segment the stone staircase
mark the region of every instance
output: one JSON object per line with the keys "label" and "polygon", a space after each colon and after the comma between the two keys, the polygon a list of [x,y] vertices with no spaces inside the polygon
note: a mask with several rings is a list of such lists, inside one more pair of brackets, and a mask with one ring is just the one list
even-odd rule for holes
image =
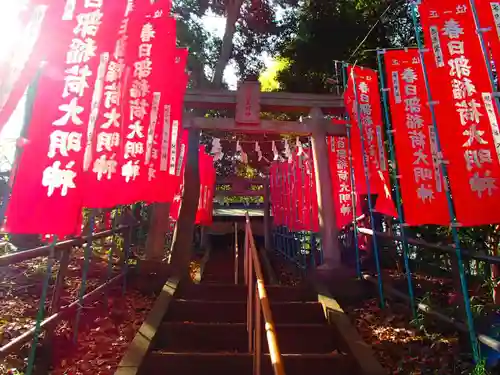
{"label": "stone staircase", "polygon": [[[232,250],[225,251],[213,251],[204,271],[201,284],[182,284],[178,287],[153,341],[148,354],[142,364],[139,373],[148,375],[165,374],[224,374],[253,375],[253,356],[248,351],[248,337],[246,325],[246,306],[247,290],[245,285],[234,285],[234,260]],[[277,336],[287,375],[310,374],[329,374],[350,375],[363,374],[353,356],[349,355],[345,344],[332,326],[327,324],[322,306],[317,300],[317,295],[302,287],[266,286],[276,327]],[[273,374],[264,333],[263,344],[262,375]],[[240,280],[244,279],[240,264]]]}

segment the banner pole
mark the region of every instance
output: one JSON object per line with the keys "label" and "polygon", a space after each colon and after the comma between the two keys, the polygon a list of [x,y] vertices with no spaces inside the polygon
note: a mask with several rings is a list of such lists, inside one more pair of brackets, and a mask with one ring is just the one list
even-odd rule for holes
{"label": "banner pole", "polygon": [[[352,157],[352,149],[351,126],[350,116],[347,111],[345,115],[347,122],[346,127],[347,141],[349,149],[348,152],[348,163],[350,178],[351,187],[352,215],[353,234],[356,257],[356,274],[360,280],[362,276],[361,273],[361,263],[359,247],[358,240],[358,229],[356,217],[357,209],[357,201],[355,183],[354,171],[354,167]],[[344,93],[347,87],[346,66],[345,63],[342,67],[342,77]]]}
{"label": "banner pole", "polygon": [[36,350],[38,346],[39,339],[42,332],[41,324],[43,319],[45,308],[45,304],[47,297],[50,281],[52,278],[52,271],[55,261],[55,246],[58,240],[58,236],[54,235],[52,242],[50,246],[50,252],[49,256],[47,260],[47,266],[38,309],[36,318],[35,331],[33,337],[33,341],[31,347],[30,353],[28,358],[28,362],[26,371],[25,375],[30,375],[34,372],[34,368],[36,356]]}
{"label": "banner pole", "polygon": [[[479,349],[471,307],[466,277],[465,276],[462,254],[462,250],[457,228],[457,221],[450,189],[446,166],[441,162],[439,163],[443,175],[443,179],[445,183],[445,188],[450,219],[450,227],[455,247],[459,270],[461,287],[465,306],[467,323],[469,331],[470,342],[472,348],[474,361],[477,363],[481,360]],[[424,57],[424,48],[421,39],[419,24],[417,20],[417,6],[414,0],[411,4],[411,13],[420,57],[420,61],[423,73],[426,90],[429,102],[429,106],[434,130],[436,134],[436,146],[438,154],[442,155],[440,139],[438,132],[434,106],[437,104],[433,100],[431,89]]]}
{"label": "banner pole", "polygon": [[366,182],[368,207],[369,211],[371,228],[373,232],[372,241],[377,273],[380,302],[381,308],[385,308],[385,302],[381,269],[379,256],[378,241],[377,241],[373,211],[371,195],[371,191],[369,173],[369,166],[365,146],[364,128],[361,119],[359,100],[356,85],[356,78],[353,70],[351,74],[353,86],[353,90],[356,108],[357,120],[360,131],[360,140],[362,152],[362,156]]}
{"label": "banner pole", "polygon": [[414,287],[413,286],[411,269],[410,269],[408,253],[409,253],[408,243],[406,238],[406,234],[404,218],[404,211],[402,205],[402,195],[399,180],[398,167],[394,147],[394,143],[392,133],[392,126],[391,119],[389,115],[388,99],[387,94],[389,89],[386,88],[384,74],[382,67],[382,56],[386,51],[377,49],[377,58],[381,89],[381,93],[383,104],[387,138],[389,145],[389,154],[394,166],[395,179],[394,181],[397,205],[398,218],[400,226],[403,249],[403,256],[406,275],[410,300],[410,304],[414,318],[417,318],[417,312],[415,304]]}

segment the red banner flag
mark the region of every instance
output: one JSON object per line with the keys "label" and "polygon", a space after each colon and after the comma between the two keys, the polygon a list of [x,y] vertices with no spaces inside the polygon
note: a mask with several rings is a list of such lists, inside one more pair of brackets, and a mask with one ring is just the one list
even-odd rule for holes
{"label": "red banner flag", "polygon": [[156,170],[159,170],[160,174],[157,181],[155,199],[161,202],[171,202],[176,192],[176,185],[171,183],[172,179],[176,179],[178,161],[180,153],[179,149],[180,145],[180,137],[182,130],[183,100],[187,83],[187,75],[185,72],[185,68],[187,61],[187,49],[176,49],[172,58],[172,66],[168,82],[164,82],[164,87],[168,88],[159,118],[159,123],[162,124],[161,131],[161,147],[160,158],[156,166]]}
{"label": "red banner flag", "polygon": [[[109,57],[108,53],[99,54],[101,42],[105,45],[110,31],[105,25],[109,22],[115,23],[113,12],[106,12],[101,1],[81,1],[71,9],[66,9],[51,27],[60,32],[59,43],[66,46],[65,50],[58,50],[46,67],[40,79],[38,89],[41,94],[37,96],[33,108],[32,119],[28,133],[28,143],[24,148],[14,179],[13,191],[8,208],[6,225],[10,233],[47,233],[61,235],[73,234],[79,230],[77,226],[82,207],[83,159],[87,136],[95,124],[94,110],[98,103]],[[48,221],[47,213],[54,213]]]}
{"label": "red banner flag", "polygon": [[91,129],[90,137],[87,143],[83,168],[85,173],[85,192],[83,202],[84,207],[99,208],[107,208],[112,207],[119,203],[120,194],[117,194],[121,187],[122,178],[120,173],[121,167],[118,163],[123,150],[125,127],[127,123],[123,117],[121,101],[124,95],[122,88],[125,82],[125,55],[128,37],[127,30],[130,26],[131,13],[133,3],[129,3],[122,17],[117,40],[113,52],[109,57],[109,61],[104,79],[103,98],[96,114],[97,121],[95,125],[96,129]]}
{"label": "red banner flag", "polygon": [[279,174],[279,162],[275,161],[271,163],[270,172],[270,193],[271,197],[273,222],[274,226],[278,226],[282,225],[282,209],[280,203],[280,197]]}
{"label": "red banner flag", "polygon": [[404,215],[406,223],[414,226],[429,224],[447,225],[450,221],[444,182],[439,163],[437,149],[436,136],[432,122],[419,53],[417,49],[408,50],[392,50],[385,53],[385,63],[394,136],[396,156],[400,178],[400,184],[402,196],[404,203]]}
{"label": "red banner flag", "polygon": [[426,62],[435,108],[439,136],[444,157],[448,164],[449,176],[457,219],[462,225],[471,226],[500,222],[500,200],[498,194],[498,187],[500,176],[500,130],[498,124],[498,110],[492,95],[492,89],[481,48],[476,32],[472,11],[468,5],[463,5],[457,1],[435,2],[426,1],[419,8],[426,41],[432,51],[426,54]]}
{"label": "red banner flag", "polygon": [[170,66],[168,55],[173,53],[175,37],[175,21],[156,5],[149,7],[143,16],[138,17],[137,26],[131,29],[127,48],[127,59],[131,66],[127,81],[124,106],[124,140],[123,151],[119,159],[123,188],[121,192],[120,203],[124,204],[151,198],[146,192],[150,182],[156,178],[156,172],[153,161],[159,158],[158,146],[160,142],[156,131],[162,96],[164,78],[164,71],[163,62]]}
{"label": "red banner flag", "polygon": [[200,178],[200,194],[198,208],[196,218],[196,224],[209,225],[211,216],[210,210],[213,205],[213,194],[215,182],[215,169],[213,166],[213,157],[205,153],[204,146],[200,146],[199,152]]}
{"label": "red banner flag", "polygon": [[476,0],[478,15],[481,29],[484,30],[483,35],[488,48],[490,49],[498,72],[500,61],[500,0]]}
{"label": "red banner flag", "polygon": [[305,217],[308,213],[305,209],[304,199],[305,179],[305,175],[306,173],[304,163],[304,155],[302,151],[302,155],[295,154],[294,159],[294,164],[296,180],[296,190],[295,194],[296,210],[297,231],[307,230],[305,227]]}
{"label": "red banner flag", "polygon": [[312,158],[312,150],[309,148],[304,148],[304,153],[306,157],[304,161],[306,170],[305,186],[305,190],[306,204],[310,211],[309,224],[307,229],[318,234],[319,229],[318,204],[316,186],[316,181],[314,165]]}
{"label": "red banner flag", "polygon": [[172,184],[174,186],[175,192],[171,205],[170,216],[171,220],[177,221],[179,216],[180,207],[183,191],[183,186],[184,172],[185,168],[188,149],[188,138],[189,134],[187,130],[183,130],[182,135],[180,139],[180,149],[175,178],[173,179]]}
{"label": "red banner flag", "polygon": [[[378,84],[378,76],[376,71],[358,66],[350,67],[348,69],[349,83],[345,98],[347,107],[353,124],[351,132],[351,143],[355,176],[356,191],[360,194],[367,194],[368,190],[366,184],[366,173],[369,175],[370,194],[378,194],[375,210],[387,215],[397,217],[396,210],[390,194],[389,173],[386,151],[384,145],[382,114],[381,109],[381,101]],[[368,170],[366,172],[363,163],[363,154],[366,158]],[[364,136],[364,144],[362,144],[360,130],[362,126]]]}
{"label": "red banner flag", "polygon": [[[328,137],[330,169],[331,171],[333,193],[335,206],[337,227],[341,229],[352,222],[353,218],[353,198],[351,181],[350,177],[349,154],[348,141],[347,137]],[[360,213],[360,204],[357,205],[358,216]],[[354,195],[356,200],[356,193]]]}

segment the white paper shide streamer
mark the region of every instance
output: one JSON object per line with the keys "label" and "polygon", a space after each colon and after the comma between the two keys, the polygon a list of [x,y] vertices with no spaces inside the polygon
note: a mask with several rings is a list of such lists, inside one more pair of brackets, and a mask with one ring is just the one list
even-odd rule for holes
{"label": "white paper shide streamer", "polygon": [[240,161],[245,164],[248,164],[248,156],[243,150],[239,141],[239,139],[236,144],[236,150],[237,154],[239,151],[240,155]]}
{"label": "white paper shide streamer", "polygon": [[212,143],[211,155],[212,153],[214,156],[214,161],[218,161],[222,159],[224,155],[224,154],[222,151],[222,147],[220,143],[220,139],[218,138],[213,138]]}
{"label": "white paper shide streamer", "polygon": [[284,152],[286,159],[287,157],[288,163],[292,163],[293,162],[293,158],[289,143],[288,144],[288,140],[285,139],[284,142]]}
{"label": "white paper shide streamer", "polygon": [[257,140],[255,143],[255,151],[257,152],[258,158],[259,163],[262,160],[263,156],[260,146]]}

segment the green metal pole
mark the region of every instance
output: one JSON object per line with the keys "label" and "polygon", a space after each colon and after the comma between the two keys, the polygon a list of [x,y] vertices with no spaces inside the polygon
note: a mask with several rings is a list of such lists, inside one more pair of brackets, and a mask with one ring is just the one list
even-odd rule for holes
{"label": "green metal pole", "polygon": [[391,128],[391,120],[390,118],[387,94],[388,90],[385,85],[384,73],[382,67],[382,56],[385,52],[385,50],[377,50],[377,59],[382,93],[381,93],[383,104],[387,138],[389,143],[389,151],[391,160],[394,166],[395,177],[394,181],[395,187],[397,205],[398,217],[401,233],[403,249],[403,256],[406,275],[410,300],[410,304],[414,318],[417,318],[417,311],[415,303],[414,290],[411,271],[408,257],[409,251],[408,244],[406,238],[406,233],[404,219],[404,213],[402,205],[402,199],[398,175],[399,177],[394,147],[394,143]]}
{"label": "green metal pole", "polygon": [[57,236],[54,236],[50,249],[50,254],[47,261],[47,268],[38,310],[37,315],[34,336],[33,342],[31,348],[27,366],[26,375],[32,375],[34,369],[34,365],[36,354],[36,349],[38,345],[39,338],[41,331],[41,323],[44,316],[45,304],[47,297],[49,285],[50,281],[52,277],[52,270],[55,260],[55,246],[57,242]]}
{"label": "green metal pole", "polygon": [[370,181],[369,176],[369,160],[368,160],[365,148],[365,140],[363,124],[361,120],[361,114],[359,100],[356,85],[356,78],[353,70],[352,75],[353,90],[356,108],[357,118],[358,125],[360,129],[360,140],[362,152],[363,163],[365,175],[367,191],[368,206],[372,230],[373,231],[372,242],[376,268],[378,275],[378,288],[381,308],[385,308],[385,301],[379,254],[377,239],[375,233],[374,219],[371,195]]}
{"label": "green metal pole", "polygon": [[[459,237],[457,227],[457,221],[455,212],[453,202],[446,166],[442,163],[440,165],[446,185],[445,188],[450,218],[450,227],[455,246],[459,270],[461,286],[465,306],[467,323],[469,331],[470,341],[473,353],[474,360],[477,364],[480,360],[480,352],[475,329],[474,320],[471,309],[468,287],[463,264],[461,243]],[[412,8],[411,10],[415,33],[419,51],[421,64],[429,103],[434,130],[436,134],[436,145],[437,151],[440,155],[442,149],[438,133],[436,116],[434,107],[437,103],[433,101],[431,89],[424,58],[424,47],[421,40],[419,23],[417,19],[417,7],[415,2],[412,2]]]}

